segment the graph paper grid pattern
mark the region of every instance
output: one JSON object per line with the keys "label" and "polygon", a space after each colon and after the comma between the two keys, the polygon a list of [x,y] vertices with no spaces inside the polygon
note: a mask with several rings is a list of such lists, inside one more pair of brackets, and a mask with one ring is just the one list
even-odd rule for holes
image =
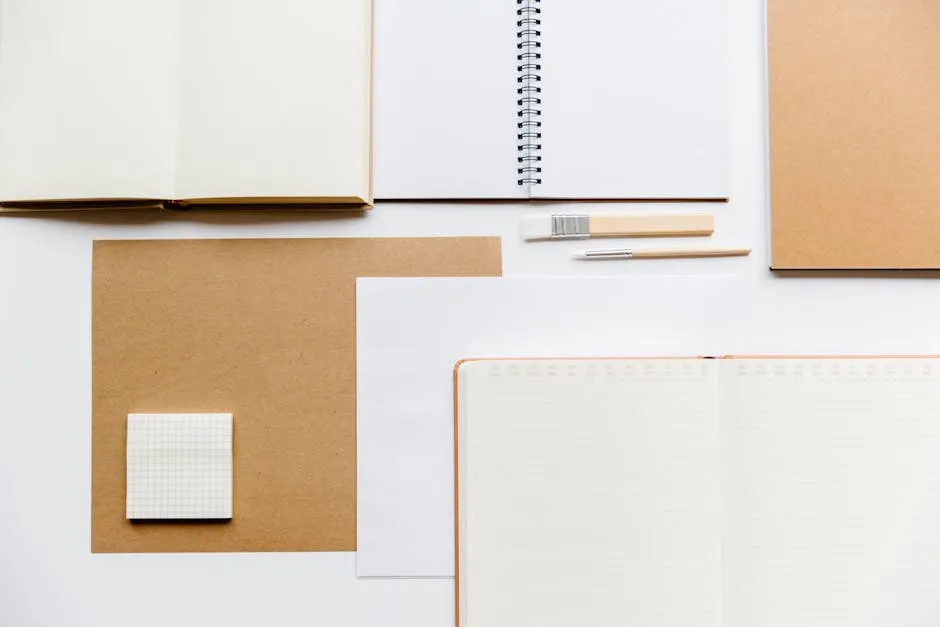
{"label": "graph paper grid pattern", "polygon": [[132,520],[185,519],[231,519],[232,512],[232,414],[213,413],[209,414],[129,414],[127,420],[127,459],[126,518]]}

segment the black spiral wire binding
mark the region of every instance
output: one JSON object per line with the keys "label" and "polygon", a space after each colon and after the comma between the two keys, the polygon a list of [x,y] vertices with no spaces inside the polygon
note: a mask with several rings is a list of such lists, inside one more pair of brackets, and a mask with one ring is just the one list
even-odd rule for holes
{"label": "black spiral wire binding", "polygon": [[541,29],[541,0],[517,0],[517,88],[517,115],[518,185],[541,184],[541,125],[541,51]]}

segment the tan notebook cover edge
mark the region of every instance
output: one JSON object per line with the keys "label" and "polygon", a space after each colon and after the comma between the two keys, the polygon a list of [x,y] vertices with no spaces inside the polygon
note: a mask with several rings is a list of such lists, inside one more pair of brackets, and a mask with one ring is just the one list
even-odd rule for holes
{"label": "tan notebook cover edge", "polygon": [[305,210],[325,211],[334,210],[348,211],[353,210],[367,210],[373,207],[371,199],[356,196],[346,197],[235,198],[200,199],[173,201],[166,200],[106,199],[49,201],[33,201],[0,203],[0,213],[16,214],[21,213],[44,213],[85,211],[148,210],[162,209],[171,210],[203,209],[222,210],[246,210],[269,209],[298,211]]}
{"label": "tan notebook cover edge", "polygon": [[98,211],[157,210],[168,209],[168,203],[162,200],[150,199],[92,199],[86,200],[6,202],[0,202],[0,214],[47,213],[88,211]]}
{"label": "tan notebook cover edge", "polygon": [[940,4],[915,0],[767,0],[764,13],[767,102],[770,268],[777,271],[867,271],[930,270],[940,268],[940,251],[934,239],[940,224],[935,202],[940,193],[940,142],[940,119],[935,114],[940,95],[940,82],[936,81]]}

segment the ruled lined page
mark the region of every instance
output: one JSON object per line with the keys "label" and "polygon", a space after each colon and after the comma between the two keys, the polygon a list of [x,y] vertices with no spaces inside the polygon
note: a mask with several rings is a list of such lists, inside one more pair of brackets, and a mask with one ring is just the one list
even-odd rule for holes
{"label": "ruled lined page", "polygon": [[484,361],[466,363],[459,368],[458,485],[460,627],[572,626],[717,627],[720,623],[720,543],[719,436],[716,409],[717,361],[670,360]]}
{"label": "ruled lined page", "polygon": [[749,360],[729,360],[722,365],[721,402],[725,491],[725,627],[847,627],[924,626],[940,624],[940,359]]}

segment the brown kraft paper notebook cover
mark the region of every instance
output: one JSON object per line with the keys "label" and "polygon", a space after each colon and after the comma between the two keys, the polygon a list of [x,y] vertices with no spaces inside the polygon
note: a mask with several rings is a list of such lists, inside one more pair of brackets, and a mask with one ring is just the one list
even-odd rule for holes
{"label": "brown kraft paper notebook cover", "polygon": [[940,226],[940,18],[940,2],[924,0],[767,0],[772,264],[773,269],[940,269],[940,247],[936,242]]}
{"label": "brown kraft paper notebook cover", "polygon": [[[93,276],[92,469],[91,546],[93,552],[293,551],[352,551],[356,549],[355,330],[355,279],[359,276],[498,276],[502,270],[499,238],[466,237],[461,238],[101,241],[94,244]],[[125,415],[134,412],[204,412],[234,413],[233,519],[226,523],[132,523],[125,519]]]}

